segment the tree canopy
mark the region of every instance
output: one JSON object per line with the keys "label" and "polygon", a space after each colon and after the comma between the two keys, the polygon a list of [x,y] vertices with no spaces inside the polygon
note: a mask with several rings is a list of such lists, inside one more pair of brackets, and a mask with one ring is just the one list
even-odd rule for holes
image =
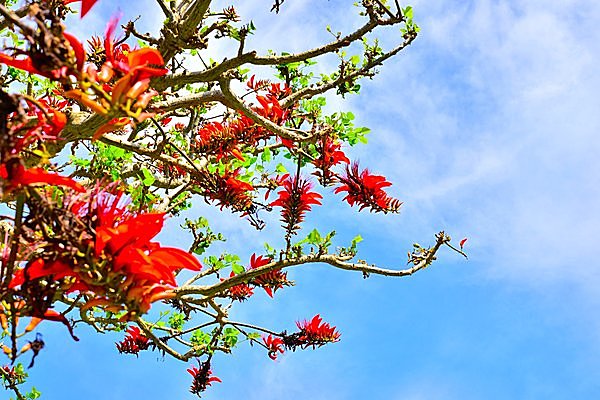
{"label": "tree canopy", "polygon": [[[353,6],[364,22],[352,32],[337,32],[328,27],[330,42],[295,53],[258,52],[245,46],[256,27],[237,13],[234,5],[220,9],[209,0],[157,0],[165,18],[157,35],[138,31],[135,21],[124,21],[116,14],[108,20],[103,37],[79,38],[69,33],[64,19],[75,11],[85,18],[97,1],[46,0],[0,3],[2,37],[7,44],[0,53],[3,70],[0,80],[0,194],[4,210],[1,223],[0,316],[6,365],[0,369],[3,385],[19,399],[37,397],[37,391],[23,394],[19,388],[27,376],[21,360],[32,367],[45,342],[36,329],[39,323],[63,323],[66,335],[77,341],[78,326],[86,325],[99,332],[120,331],[116,349],[126,355],[150,350],[190,363],[191,392],[198,395],[219,379],[211,370],[212,357],[231,352],[242,339],[264,350],[272,360],[285,351],[318,347],[340,340],[340,331],[319,315],[299,317],[289,330],[230,319],[230,308],[248,306],[255,291],[263,289],[269,297],[294,283],[286,275],[289,267],[320,263],[364,275],[408,276],[430,265],[443,245],[463,254],[464,240],[453,246],[448,235],[440,231],[428,246],[413,245],[406,268],[383,268],[357,257],[360,235],[347,244],[334,242],[335,232],[302,231],[302,224],[312,209],[321,205],[323,191],[332,191],[346,205],[374,213],[397,214],[403,203],[389,193],[390,181],[348,157],[345,148],[366,143],[367,128],[356,125],[352,112],[324,112],[328,95],[359,95],[363,78],[374,78],[380,65],[408,47],[418,35],[412,8],[381,0],[361,0]],[[283,233],[245,259],[230,252],[215,255],[210,245],[226,238],[205,218],[187,219],[184,228],[193,241],[189,249],[164,246],[155,240],[168,216],[183,215],[199,200],[239,217],[239,222],[261,231],[270,212],[279,215]],[[377,38],[382,29],[395,28],[396,46],[383,49]],[[235,51],[217,58],[211,49],[223,42]],[[276,0],[269,11],[276,15],[285,5],[282,0]],[[334,65],[328,73],[318,72],[321,64]]]}

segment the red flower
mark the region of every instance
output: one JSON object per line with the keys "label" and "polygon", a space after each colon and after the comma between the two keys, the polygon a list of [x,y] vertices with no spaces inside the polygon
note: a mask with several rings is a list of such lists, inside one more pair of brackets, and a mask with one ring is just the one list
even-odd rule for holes
{"label": "red flower", "polygon": [[[97,139],[105,133],[121,129],[135,120],[139,122],[152,116],[152,114],[142,112],[151,100],[158,93],[150,88],[150,78],[164,76],[168,71],[164,66],[164,61],[160,52],[153,48],[143,48],[130,51],[128,45],[122,44],[115,48],[113,36],[118,25],[119,17],[112,17],[107,26],[104,42],[106,60],[98,73],[94,64],[88,65],[85,69],[88,78],[95,86],[101,86],[104,91],[110,94],[110,101],[99,96],[91,95],[85,90],[73,89],[65,92],[64,96],[75,100],[99,114],[104,115],[122,113],[127,117],[118,117],[101,126],[94,135],[92,139]],[[117,81],[111,84],[116,73]],[[95,47],[98,41],[93,41]]]}
{"label": "red flower", "polygon": [[207,386],[211,386],[211,382],[222,382],[219,378],[215,376],[211,376],[212,372],[210,369],[210,362],[208,361],[201,363],[198,359],[199,368],[194,367],[187,369],[187,372],[191,374],[193,378],[192,384],[190,388],[190,392],[197,395],[206,390]]}
{"label": "red flower", "polygon": [[81,13],[81,18],[83,18],[90,10],[97,1],[98,0],[63,0],[64,5],[65,4],[69,4],[75,2],[81,1],[82,2]]}
{"label": "red flower", "polygon": [[272,299],[273,293],[280,289],[284,286],[292,286],[294,283],[291,281],[287,280],[287,272],[283,272],[280,270],[273,270],[260,275],[253,279],[250,283],[258,287],[262,287],[265,291]]}
{"label": "red flower", "polygon": [[307,320],[295,322],[300,332],[296,333],[296,346],[300,346],[303,348],[310,346],[314,347],[323,345],[330,342],[335,342],[339,341],[340,333],[336,331],[336,327],[323,322],[319,314],[317,314],[309,321]]}
{"label": "red flower", "polygon": [[[126,54],[115,49],[113,36],[119,21],[119,16],[114,16],[109,22],[105,34],[105,48],[107,63],[110,66],[125,74],[134,83],[154,77],[162,76],[168,73],[168,69],[164,68],[164,61],[160,52],[156,49],[148,47],[126,52]],[[115,86],[119,85],[118,81]]]}
{"label": "red flower", "polygon": [[[274,270],[262,274],[256,277],[249,282],[251,284],[263,288],[268,295],[272,298],[273,297],[273,293],[284,286],[289,286],[293,285],[293,282],[287,280],[287,272],[283,272],[280,270]],[[268,264],[272,261],[269,257],[264,259],[262,255],[257,257],[253,254],[250,261],[250,269],[256,269]]]}
{"label": "red flower", "polygon": [[235,211],[246,212],[252,208],[253,204],[251,193],[254,189],[251,184],[238,179],[239,174],[239,170],[232,171],[227,171],[222,175],[208,173],[198,179],[198,183],[205,190],[204,194],[208,199],[216,201],[218,206],[222,209],[225,207],[230,207]]}
{"label": "red flower", "polygon": [[284,353],[283,347],[284,343],[283,339],[279,338],[280,337],[273,338],[271,334],[267,337],[263,337],[262,339],[264,343],[268,350],[268,356],[273,360],[277,360],[278,352],[282,354]]}
{"label": "red flower", "polygon": [[180,249],[162,246],[158,243],[150,241],[162,230],[164,217],[163,213],[142,213],[134,214],[127,211],[127,203],[122,201],[122,193],[112,194],[101,190],[96,192],[92,199],[79,201],[70,206],[70,210],[93,227],[93,231],[86,235],[91,238],[87,243],[82,243],[81,253],[89,253],[89,247],[93,247],[92,260],[84,259],[76,266],[69,264],[76,270],[76,281],[70,290],[89,291],[95,293],[95,297],[84,305],[83,310],[99,305],[110,311],[117,312],[124,309],[128,311],[122,320],[128,320],[137,313],[146,313],[154,302],[174,297],[173,289],[176,285],[175,275],[181,268],[198,271],[203,267],[194,256]]}
{"label": "red flower", "polygon": [[55,173],[48,172],[38,167],[27,169],[21,164],[19,162],[10,172],[5,165],[0,165],[0,177],[8,181],[8,187],[5,187],[5,190],[12,190],[24,186],[28,186],[42,184],[68,187],[78,192],[85,192],[85,188],[83,186],[72,179]]}
{"label": "red flower", "polygon": [[[253,289],[249,285],[245,283],[241,283],[232,287],[228,289],[228,296],[233,300],[244,301],[253,295]],[[230,278],[236,275],[233,271],[230,274]]]}
{"label": "red flower", "polygon": [[[70,72],[74,72],[72,65],[68,65],[74,60],[65,61],[65,65],[57,69],[49,71],[39,69],[35,64],[33,59],[28,55],[23,58],[16,58],[0,52],[0,63],[34,74],[40,75],[53,80],[58,80],[65,77]],[[77,71],[81,71],[82,69],[85,58],[85,52],[81,43],[72,35],[66,32],[62,35],[73,51],[74,52],[70,54],[75,57]]]}
{"label": "red flower", "polygon": [[112,272],[124,275],[126,279],[121,283],[119,289],[125,296],[126,303],[130,304],[130,311],[136,311],[136,307],[142,313],[147,312],[153,302],[172,297],[172,289],[176,284],[174,272],[183,268],[195,271],[199,271],[202,267],[196,258],[190,254],[180,249],[168,247],[162,247],[157,243],[149,241],[162,230],[164,214],[155,214],[149,213],[126,217],[115,224],[109,213],[104,224],[96,228],[96,240],[95,251],[97,257],[107,257],[112,260]]}
{"label": "red flower", "polygon": [[366,169],[359,173],[359,168],[358,163],[354,163],[351,167],[346,167],[346,176],[338,178],[342,184],[335,191],[335,193],[348,192],[344,199],[352,206],[359,204],[361,210],[367,207],[376,212],[398,212],[402,204],[399,200],[389,197],[382,188],[391,186],[391,183],[387,181],[385,177],[377,175],[373,175]]}
{"label": "red flower", "polygon": [[319,157],[312,162],[321,171],[316,171],[314,174],[319,177],[320,181],[324,186],[330,183],[333,177],[331,170],[332,166],[342,163],[350,164],[350,160],[346,156],[344,152],[340,150],[342,144],[333,142],[332,137],[325,136],[319,141],[317,149],[320,155]]}
{"label": "red flower", "polygon": [[46,276],[51,276],[52,274],[54,280],[58,280],[68,276],[74,276],[76,275],[71,266],[59,260],[57,260],[47,263],[43,259],[39,258],[27,263],[25,267],[16,271],[9,285],[9,288],[14,288],[22,285],[26,281],[34,280]]}
{"label": "red flower", "polygon": [[250,259],[250,269],[256,269],[268,264],[273,260],[269,257],[265,258],[261,255],[260,254],[257,258],[255,253],[253,253]]}
{"label": "red flower", "polygon": [[229,289],[229,296],[232,300],[236,300],[241,302],[246,300],[254,294],[252,288],[247,284],[240,284],[235,286],[234,286]]}
{"label": "red flower", "polygon": [[321,205],[319,200],[323,198],[319,193],[311,192],[312,184],[308,181],[296,176],[292,179],[289,175],[284,175],[283,190],[278,192],[279,197],[269,205],[282,207],[281,215],[288,235],[294,234],[296,230],[300,228],[300,224],[304,219],[304,214],[311,209],[311,205]]}
{"label": "red flower", "polygon": [[151,344],[149,338],[142,333],[138,327],[132,326],[127,329],[126,331],[128,335],[126,335],[123,341],[116,343],[117,350],[122,354],[134,354],[137,356],[140,351],[148,349]]}
{"label": "red flower", "polygon": [[233,156],[243,161],[245,160],[238,147],[240,137],[238,137],[241,132],[237,129],[236,123],[223,124],[219,122],[209,122],[199,129],[197,133],[196,141],[194,145],[195,150],[207,154],[217,154],[217,161],[226,156]]}

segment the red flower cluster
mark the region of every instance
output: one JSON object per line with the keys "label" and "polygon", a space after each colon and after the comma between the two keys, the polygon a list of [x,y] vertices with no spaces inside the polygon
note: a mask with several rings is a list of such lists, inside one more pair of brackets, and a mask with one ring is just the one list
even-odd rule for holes
{"label": "red flower cluster", "polygon": [[319,200],[323,198],[319,193],[311,192],[312,184],[308,181],[296,176],[293,178],[286,174],[283,178],[283,190],[278,192],[279,197],[269,205],[282,207],[281,214],[281,221],[283,222],[288,235],[294,234],[300,227],[300,223],[304,220],[304,214],[312,209],[311,205],[321,205]]}
{"label": "red flower cluster", "polygon": [[[115,48],[113,36],[118,24],[118,18],[113,17],[108,24],[104,41],[105,62],[101,66],[99,72],[95,64],[87,64],[80,79],[82,83],[82,89],[75,89],[65,92],[65,96],[78,101],[98,114],[103,115],[116,115],[121,114],[126,116],[111,119],[108,123],[100,127],[94,135],[95,140],[103,134],[121,128],[131,123],[130,117],[140,121],[152,115],[142,113],[157,92],[150,89],[150,78],[164,76],[168,71],[164,66],[164,61],[159,51],[152,48],[143,48],[130,51],[129,46],[123,43]],[[83,88],[90,87],[91,91]]]}
{"label": "red flower cluster", "polygon": [[279,338],[280,337],[273,338],[271,334],[267,337],[262,338],[264,344],[267,348],[269,357],[273,360],[277,360],[278,353],[284,354],[284,350],[283,347],[284,343],[283,339]]}
{"label": "red flower cluster", "polygon": [[295,322],[300,331],[297,340],[303,348],[310,346],[314,347],[323,345],[327,343],[339,341],[340,333],[336,331],[336,327],[323,322],[319,314],[317,314],[309,321],[307,320]]}
{"label": "red flower cluster", "polygon": [[[164,76],[168,71],[164,66],[164,61],[159,51],[152,48],[145,48],[129,51],[129,46],[123,43],[115,48],[113,36],[118,24],[118,18],[112,18],[107,27],[104,43],[105,62],[100,66],[100,72],[94,64],[84,65],[87,59],[83,45],[73,36],[64,32],[61,37],[54,38],[56,45],[66,50],[58,51],[51,46],[40,49],[36,47],[42,39],[33,44],[26,58],[17,58],[0,52],[0,63],[32,73],[41,75],[55,81],[66,82],[72,87],[72,77],[78,82],[79,88],[66,91],[63,95],[78,102],[98,114],[113,117],[109,122],[99,128],[94,135],[95,139],[108,132],[123,128],[134,120],[141,121],[152,115],[143,112],[152,98],[158,93],[150,88],[150,78]],[[82,0],[82,14],[86,13],[93,4],[94,0]],[[51,42],[44,37],[44,42]]]}
{"label": "red flower cluster", "polygon": [[285,286],[292,286],[294,282],[287,280],[287,272],[283,272],[280,270],[273,270],[260,275],[252,280],[251,282],[253,285],[262,287],[265,291],[272,299],[273,293]]}
{"label": "red flower cluster", "polygon": [[259,80],[255,82],[255,76],[252,76],[246,85],[255,93],[266,89],[268,91],[264,96],[256,94],[256,99],[259,103],[261,107],[254,107],[253,110],[262,116],[277,124],[283,124],[290,116],[289,110],[282,109],[279,100],[283,98],[291,93],[291,88],[284,84],[283,86],[279,83],[273,84],[266,80]]}
{"label": "red flower cluster", "polygon": [[336,142],[328,135],[322,137],[317,146],[317,150],[320,156],[312,162],[319,170],[314,173],[318,177],[322,185],[329,185],[333,180],[334,175],[331,170],[332,167],[338,164],[343,163],[347,164],[351,162],[346,156],[344,152],[340,150],[341,144]]}
{"label": "red flower cluster", "polygon": [[253,203],[251,193],[254,189],[251,184],[237,179],[239,175],[239,170],[232,171],[226,171],[223,175],[207,173],[199,179],[200,186],[205,190],[205,196],[210,199],[216,201],[220,208],[229,207],[235,211],[240,211],[245,213],[253,207]]}
{"label": "red flower cluster", "polygon": [[[249,286],[249,285],[245,283],[241,283],[232,287],[228,289],[228,297],[232,299],[232,300],[236,300],[241,302],[246,300],[253,295],[253,288]],[[230,278],[236,275],[233,271],[230,274]]]}
{"label": "red flower cluster", "polygon": [[[232,119],[222,122],[209,122],[199,129],[196,135],[196,139],[192,146],[194,150],[204,155],[216,155],[218,161],[222,158],[231,156],[244,161],[243,155],[240,149],[241,144],[248,146],[253,146],[260,140],[273,136],[269,131],[258,125],[246,115],[240,114]],[[278,99],[290,93],[290,89],[285,86],[281,89],[281,84],[269,84],[267,80],[254,83],[254,75],[247,83],[248,87],[257,92],[268,88],[267,94],[255,96],[260,106],[253,107],[253,111],[277,124],[283,124],[289,117],[289,112],[281,108]]]}
{"label": "red flower cluster", "polygon": [[[96,213],[97,221],[94,251],[99,263],[108,262],[109,267],[102,279],[117,282],[117,295],[130,314],[138,312],[145,313],[153,302],[173,297],[172,288],[176,286],[175,272],[183,268],[198,272],[202,267],[196,258],[187,252],[176,248],[166,247],[151,241],[161,230],[164,222],[164,213],[130,214],[120,202],[121,194],[114,196],[100,193],[96,196],[95,209],[88,211],[88,215]],[[97,297],[89,302],[86,307],[102,305],[115,307],[114,294],[98,286],[98,281],[83,281],[85,286],[92,288],[97,295],[104,293],[105,297]]]}
{"label": "red flower cluster", "polygon": [[77,74],[83,64],[83,60],[84,54],[82,45],[75,37],[67,33],[63,33],[63,45],[69,47],[71,51],[68,53],[70,58],[66,60],[61,60],[62,65],[56,69],[49,69],[44,65],[45,57],[40,57],[28,55],[23,58],[17,58],[0,52],[0,63],[19,69],[23,70],[32,74],[36,74],[50,79],[57,80],[63,79],[69,75]]}
{"label": "red flower cluster", "polygon": [[358,163],[354,163],[351,167],[346,166],[346,172],[345,176],[339,178],[342,185],[335,189],[335,193],[348,192],[343,200],[347,201],[352,206],[358,204],[361,210],[368,207],[375,212],[398,212],[402,204],[402,202],[387,195],[383,189],[385,187],[391,186],[391,183],[387,181],[385,177],[377,175],[372,175],[366,168],[360,173]]}
{"label": "red flower cluster", "polygon": [[19,107],[16,99],[8,97],[1,103],[7,113],[1,116],[6,121],[8,133],[0,145],[0,178],[2,178],[0,185],[0,194],[14,191],[27,186],[42,184],[68,187],[79,192],[86,191],[83,187],[71,179],[55,173],[48,172],[38,167],[26,168],[20,154],[25,148],[43,140],[57,140],[60,132],[64,127],[67,121],[66,117],[62,112],[51,109],[46,101],[41,100],[34,104],[29,104],[28,112],[24,115],[19,116],[17,112]]}
{"label": "red flower cluster", "polygon": [[195,257],[184,251],[176,248],[163,247],[158,243],[150,241],[162,230],[164,214],[148,213],[131,214],[121,200],[122,193],[116,195],[100,190],[87,197],[82,196],[71,198],[72,203],[67,205],[70,212],[81,219],[81,226],[90,227],[88,231],[82,231],[76,235],[81,239],[76,243],[68,243],[68,246],[75,246],[74,254],[64,254],[64,244],[56,249],[54,243],[47,244],[41,257],[31,260],[23,269],[17,270],[11,284],[11,288],[23,287],[42,278],[56,283],[61,290],[69,292],[78,291],[85,294],[93,294],[93,298],[87,302],[83,309],[101,305],[108,311],[116,312],[127,310],[123,320],[129,319],[138,313],[146,313],[153,302],[173,297],[172,289],[176,286],[175,272],[183,268],[198,271],[202,266]]}
{"label": "red flower cluster", "polygon": [[[271,298],[273,297],[273,293],[284,286],[289,286],[293,285],[293,282],[287,280],[287,272],[283,272],[280,270],[273,270],[260,275],[254,278],[250,283],[258,287],[262,287]],[[253,254],[250,261],[250,269],[256,269],[268,264],[272,261],[269,257],[264,259],[262,255],[257,257]]]}
{"label": "red flower cluster", "polygon": [[225,156],[233,156],[244,162],[244,158],[238,147],[239,143],[245,141],[243,136],[247,136],[245,139],[250,139],[250,143],[255,143],[258,138],[253,135],[244,135],[247,131],[254,123],[248,119],[240,118],[229,123],[211,122],[204,125],[196,134],[196,141],[193,146],[194,150],[207,155],[216,155],[218,160]]}
{"label": "red flower cluster", "polygon": [[210,362],[208,361],[201,363],[198,359],[199,368],[194,367],[187,369],[187,372],[191,374],[193,378],[192,384],[189,391],[193,394],[200,395],[213,382],[222,382],[219,378],[215,376],[211,376],[212,372],[210,369]]}
{"label": "red flower cluster", "polygon": [[148,337],[143,334],[138,327],[132,326],[126,330],[127,335],[125,337],[123,341],[116,343],[117,350],[122,354],[134,354],[137,356],[140,351],[147,350],[151,344]]}
{"label": "red flower cluster", "polygon": [[[287,280],[287,273],[280,270],[275,270],[273,271],[269,271],[251,279],[248,283],[242,283],[234,286],[228,289],[228,297],[234,300],[243,301],[254,295],[252,286],[263,288],[268,295],[272,298],[274,293],[276,291],[284,286],[291,286],[295,283]],[[266,258],[261,255],[257,257],[255,253],[251,255],[249,270],[253,270],[268,264],[272,261],[271,258]],[[230,278],[234,277],[235,273],[231,271]]]}

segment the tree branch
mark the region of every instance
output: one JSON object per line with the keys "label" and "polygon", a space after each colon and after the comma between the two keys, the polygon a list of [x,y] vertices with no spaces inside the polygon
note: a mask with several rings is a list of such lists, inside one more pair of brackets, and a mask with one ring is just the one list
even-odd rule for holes
{"label": "tree branch", "polygon": [[272,262],[259,268],[253,269],[212,285],[204,286],[197,285],[183,286],[175,290],[178,297],[187,295],[198,294],[206,296],[212,296],[225,291],[234,286],[245,283],[254,278],[267,272],[309,263],[326,263],[334,267],[346,270],[358,271],[364,274],[372,274],[396,277],[402,277],[411,275],[422,269],[430,265],[435,258],[436,253],[443,244],[447,243],[451,240],[443,231],[436,235],[436,242],[434,246],[427,250],[427,256],[410,268],[396,270],[381,268],[361,262],[357,263],[350,263],[343,261],[346,257],[335,254],[325,254],[315,253],[293,258]]}

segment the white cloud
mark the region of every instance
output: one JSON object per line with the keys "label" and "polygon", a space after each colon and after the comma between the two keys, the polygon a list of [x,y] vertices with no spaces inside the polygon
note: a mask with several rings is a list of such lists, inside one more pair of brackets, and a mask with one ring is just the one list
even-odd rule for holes
{"label": "white cloud", "polygon": [[600,116],[598,112],[600,80],[597,71],[599,56],[598,33],[590,34],[587,29],[600,6],[571,1],[571,8],[582,7],[586,13],[569,14],[561,7],[479,1],[458,6],[449,2],[417,5],[418,15],[424,15],[422,37],[401,57],[383,68],[383,79],[367,90],[369,98],[356,101],[361,119],[374,128],[373,146],[362,153],[363,158],[394,181],[408,203],[423,203],[431,205],[413,212],[435,212],[429,219],[455,214],[454,229],[470,232],[491,275],[536,284],[566,279],[565,274],[581,283],[597,283],[600,277],[594,258],[600,219],[599,136]]}

